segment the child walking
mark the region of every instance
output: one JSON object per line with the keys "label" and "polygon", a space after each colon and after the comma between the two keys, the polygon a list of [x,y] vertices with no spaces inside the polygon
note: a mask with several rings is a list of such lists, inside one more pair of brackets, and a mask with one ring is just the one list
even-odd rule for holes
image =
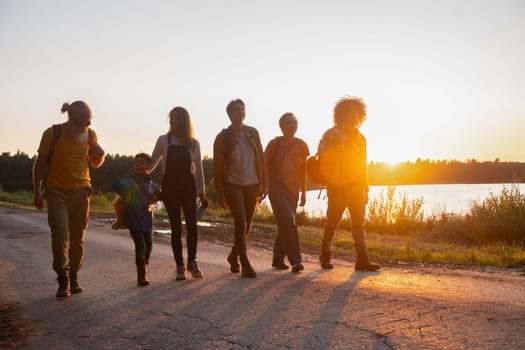
{"label": "child walking", "polygon": [[134,157],[133,168],[133,173],[131,177],[118,183],[113,186],[113,190],[121,197],[120,201],[123,207],[123,223],[127,226],[135,244],[135,261],[137,268],[137,283],[140,287],[149,285],[146,269],[146,265],[148,265],[152,249],[152,237],[153,215],[151,204],[158,200],[160,195],[160,187],[153,182],[147,172],[151,164],[151,156],[145,153],[139,153]]}

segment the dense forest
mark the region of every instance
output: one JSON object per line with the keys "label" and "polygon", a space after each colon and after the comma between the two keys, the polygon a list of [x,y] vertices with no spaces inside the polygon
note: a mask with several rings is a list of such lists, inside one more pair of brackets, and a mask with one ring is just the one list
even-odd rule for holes
{"label": "dense forest", "polygon": [[[493,161],[487,161],[467,160],[466,162],[442,160],[438,161],[418,159],[414,162],[406,162],[393,165],[373,161],[369,165],[369,179],[370,185],[406,185],[415,184],[498,183],[525,182],[525,162],[507,162],[497,159]],[[0,186],[6,191],[10,192],[22,190],[32,191],[32,166],[35,158],[20,151],[13,155],[6,152],[0,155]],[[93,187],[100,192],[110,191],[112,184],[129,175],[132,168],[132,157],[117,154],[107,156],[103,167],[91,170]],[[210,184],[213,174],[213,158],[204,158],[203,163],[206,184]],[[153,174],[154,180],[160,184],[161,174],[159,166]]]}

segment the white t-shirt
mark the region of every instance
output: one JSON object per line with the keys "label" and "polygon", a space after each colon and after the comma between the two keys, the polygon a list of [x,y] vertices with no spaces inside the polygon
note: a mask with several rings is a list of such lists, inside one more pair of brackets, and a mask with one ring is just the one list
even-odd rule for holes
{"label": "white t-shirt", "polygon": [[232,152],[228,170],[228,176],[226,180],[227,183],[231,183],[237,185],[246,186],[258,184],[259,182],[256,169],[256,154],[243,129],[237,136],[236,144]]}

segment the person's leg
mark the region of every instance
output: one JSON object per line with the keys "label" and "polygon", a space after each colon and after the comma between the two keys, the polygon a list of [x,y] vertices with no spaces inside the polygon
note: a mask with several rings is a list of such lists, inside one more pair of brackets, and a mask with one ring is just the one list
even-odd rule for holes
{"label": "person's leg", "polygon": [[326,222],[324,227],[320,258],[321,267],[330,269],[334,267],[331,263],[331,247],[334,235],[346,207],[346,203],[344,193],[340,187],[328,186],[327,190],[328,202]]}
{"label": "person's leg", "polygon": [[187,243],[188,257],[187,270],[191,273],[193,278],[202,278],[202,272],[199,267],[197,261],[198,230],[196,212],[197,214],[196,195],[196,191],[194,186],[191,186],[184,194],[184,198],[182,204],[186,224],[187,236]]}
{"label": "person's leg", "polygon": [[[234,185],[226,184],[224,191],[224,195],[228,204],[231,213],[234,220],[234,238],[231,252],[228,256],[227,259],[230,264],[230,271],[234,273],[240,272],[239,260],[239,255],[236,244],[237,230],[238,225],[237,221],[242,220],[242,218],[236,220],[236,217],[240,215],[239,211],[242,205],[242,196],[239,187]],[[236,213],[235,215],[232,213]]]}
{"label": "person's leg", "polygon": [[134,242],[135,248],[135,261],[137,269],[137,284],[141,286],[149,285],[149,281],[147,278],[145,266],[146,242],[146,236],[147,232],[143,232],[130,230],[130,233]]}
{"label": "person's leg", "polygon": [[285,225],[284,245],[289,262],[294,266],[301,264],[302,260],[300,243],[297,225],[295,222],[295,218],[299,197],[299,193],[291,193],[283,188],[284,192],[282,197],[287,204],[283,215],[284,227]]}
{"label": "person's leg", "polygon": [[355,268],[356,270],[375,271],[379,269],[380,265],[372,263],[369,261],[367,252],[365,230],[365,223],[366,205],[364,193],[361,189],[349,188],[351,192],[348,197],[350,197],[349,208],[352,224],[352,234],[353,236],[356,254],[356,261]]}
{"label": "person's leg", "polygon": [[129,230],[130,234],[133,240],[135,249],[135,262],[137,265],[145,262],[146,242],[145,236],[144,232]]}
{"label": "person's leg", "polygon": [[246,224],[245,229],[245,236],[247,241],[250,232],[257,203],[257,198],[259,191],[260,186],[257,183],[256,185],[246,186],[242,186],[243,194],[243,198]]}
{"label": "person's leg", "polygon": [[152,232],[151,230],[144,233],[145,248],[145,252],[144,257],[145,265],[148,265],[151,256],[152,248]]}
{"label": "person's leg", "polygon": [[89,206],[92,191],[89,187],[84,189],[75,191],[71,191],[70,200],[69,223],[70,240],[69,247],[70,270],[69,271],[70,277],[71,293],[78,293],[82,292],[82,288],[78,285],[78,272],[82,265],[84,258],[84,234],[88,224]]}
{"label": "person's leg", "polygon": [[[231,184],[226,184],[224,193],[232,216],[234,220],[234,226],[235,240],[234,247],[239,256],[242,267],[242,275],[248,277],[252,277],[252,270],[254,275],[255,273],[249,263],[246,253],[246,244],[247,220],[245,208],[246,204],[244,194],[245,186],[239,186]],[[232,273],[234,269],[234,265],[230,260],[230,257],[234,254],[230,254],[228,260],[230,262]]]}
{"label": "person's leg", "polygon": [[[277,226],[277,234],[273,248],[273,253],[272,266],[281,269],[286,269],[290,267],[284,263],[284,258],[286,254],[287,237],[290,226],[288,223],[289,218],[288,215],[290,210],[288,201],[283,191],[284,189],[282,185],[278,183],[271,183],[269,187],[269,191],[268,195],[274,216]],[[292,225],[293,223],[293,214],[292,216]]]}
{"label": "person's leg", "polygon": [[273,248],[272,267],[279,269],[287,269],[290,267],[284,263],[284,258],[286,255],[285,247],[284,246],[282,228],[281,230],[278,225],[277,234],[274,243]]}
{"label": "person's leg", "polygon": [[53,261],[53,269],[56,273],[59,286],[56,297],[64,297],[70,295],[69,278],[68,244],[69,234],[69,198],[67,192],[48,187],[46,190],[46,199],[48,210],[48,223],[50,228],[51,234]]}
{"label": "person's leg", "polygon": [[174,259],[176,263],[177,267],[184,266],[182,247],[181,235],[182,231],[181,212],[181,206],[180,197],[177,193],[169,192],[164,198],[164,204],[170,221],[171,231],[171,242]]}
{"label": "person's leg", "polygon": [[188,262],[196,260],[197,247],[198,239],[198,233],[196,213],[197,212],[196,193],[195,189],[189,189],[182,194],[182,200],[181,202],[185,220],[187,235]]}

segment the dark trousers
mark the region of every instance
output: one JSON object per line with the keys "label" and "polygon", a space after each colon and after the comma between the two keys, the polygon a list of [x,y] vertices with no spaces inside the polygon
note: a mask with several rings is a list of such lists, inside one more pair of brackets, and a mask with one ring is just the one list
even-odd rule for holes
{"label": "dark trousers", "polygon": [[348,208],[350,213],[352,225],[352,233],[355,244],[356,253],[366,252],[365,229],[366,196],[364,191],[361,187],[345,186],[333,186],[329,185],[327,188],[328,203],[326,223],[324,229],[321,251],[326,253],[330,252],[330,247],[332,243],[334,235],[344,212]]}
{"label": "dark trousers", "polygon": [[130,233],[134,242],[135,248],[135,261],[137,265],[144,264],[146,260],[149,260],[151,254],[152,248],[152,231],[138,231],[130,230]]}
{"label": "dark trousers", "polygon": [[273,261],[283,261],[286,254],[290,263],[294,265],[301,263],[301,250],[297,226],[295,223],[295,216],[299,197],[299,193],[292,193],[288,191],[282,183],[275,182],[271,182],[269,186],[269,191],[268,195],[277,225],[278,229],[277,235],[273,249]]}
{"label": "dark trousers", "polygon": [[89,204],[91,196],[91,189],[87,188],[78,190],[62,190],[52,187],[46,187],[46,199],[48,207],[48,222],[51,230],[53,261],[53,268],[59,277],[64,277],[69,274],[72,276],[76,276],[83,263],[84,255],[84,234],[88,224],[89,208]]}
{"label": "dark trousers", "polygon": [[186,226],[187,238],[188,262],[196,260],[198,236],[197,221],[196,214],[197,210],[196,191],[194,187],[184,190],[167,190],[163,195],[163,201],[169,217],[171,228],[171,243],[175,261],[177,266],[184,266],[181,235],[182,233],[182,227],[181,208],[183,212]]}
{"label": "dark trousers", "polygon": [[224,194],[232,216],[234,220],[235,232],[235,241],[232,250],[232,255],[238,255],[242,266],[248,266],[249,262],[247,256],[247,238],[251,227],[259,191],[259,184],[246,186],[235,185],[227,183],[224,189]]}

